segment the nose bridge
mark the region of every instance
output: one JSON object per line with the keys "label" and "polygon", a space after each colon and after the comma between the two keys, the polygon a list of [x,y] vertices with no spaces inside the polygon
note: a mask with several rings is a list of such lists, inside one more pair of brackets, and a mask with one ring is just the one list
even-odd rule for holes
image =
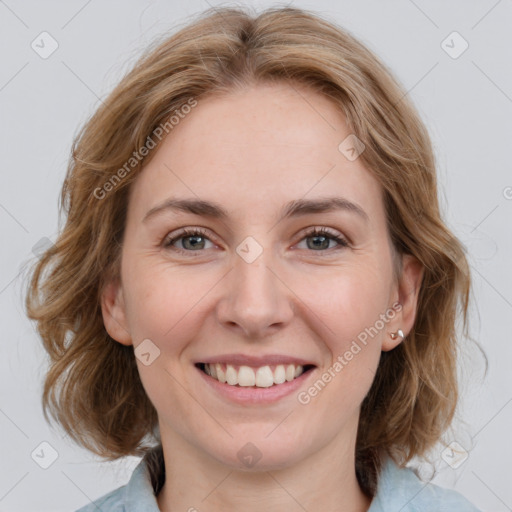
{"label": "nose bridge", "polygon": [[218,315],[221,322],[232,326],[237,325],[247,336],[254,337],[264,336],[267,331],[275,329],[278,324],[282,326],[289,321],[292,315],[292,310],[286,288],[274,273],[274,268],[279,266],[273,252],[270,248],[265,248],[252,237],[247,237],[236,249],[236,254],[233,255],[233,268],[229,275],[229,285],[219,307]]}

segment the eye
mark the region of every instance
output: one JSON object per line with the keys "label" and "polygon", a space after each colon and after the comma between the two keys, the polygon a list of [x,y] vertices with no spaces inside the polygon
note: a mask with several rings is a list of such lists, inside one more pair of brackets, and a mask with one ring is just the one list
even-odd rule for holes
{"label": "eye", "polygon": [[[304,238],[300,241],[305,240],[307,248],[317,252],[325,252],[325,249],[330,249],[329,245],[334,241],[342,248],[349,247],[349,244],[339,233],[330,231],[328,228],[316,227],[306,232]],[[310,239],[312,243],[308,243]]]}
{"label": "eye", "polygon": [[[205,248],[206,241],[212,242],[206,236],[206,231],[200,228],[186,228],[174,237],[166,238],[163,244],[165,248],[173,247],[173,249],[181,253],[190,252],[197,252]],[[181,247],[176,247],[174,246],[177,241]]]}
{"label": "eye", "polygon": [[[180,253],[199,252],[209,248],[204,246],[208,242],[212,243],[210,239],[206,236],[206,230],[199,228],[186,228],[174,236],[166,238],[163,243],[164,248],[168,248]],[[314,227],[305,233],[301,241],[306,240],[306,248],[316,252],[324,252],[328,249],[344,248],[349,247],[349,243],[338,233],[322,227]],[[336,242],[339,247],[330,247],[332,242]]]}

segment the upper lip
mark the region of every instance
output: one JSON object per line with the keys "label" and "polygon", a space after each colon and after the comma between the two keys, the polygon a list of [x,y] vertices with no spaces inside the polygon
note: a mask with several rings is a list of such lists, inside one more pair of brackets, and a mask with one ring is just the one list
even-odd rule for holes
{"label": "upper lip", "polygon": [[219,356],[209,357],[196,362],[199,363],[212,364],[219,363],[223,363],[237,365],[245,365],[255,367],[260,367],[268,365],[291,364],[306,366],[307,365],[317,366],[312,362],[301,358],[279,354],[273,354],[257,356],[252,356],[241,354],[224,354]]}

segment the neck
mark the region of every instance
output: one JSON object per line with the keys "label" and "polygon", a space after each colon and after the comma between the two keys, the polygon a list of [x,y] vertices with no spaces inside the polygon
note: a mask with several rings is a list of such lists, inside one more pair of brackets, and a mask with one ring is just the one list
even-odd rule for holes
{"label": "neck", "polygon": [[243,471],[221,463],[212,457],[207,457],[176,434],[173,436],[162,436],[162,442],[166,472],[166,481],[157,499],[160,510],[166,512],[181,510],[199,511],[207,508],[211,512],[231,510],[243,510],[247,512],[266,510],[270,512],[277,511],[303,512],[307,510],[316,510],[352,512],[366,512],[372,501],[362,491],[356,479],[354,454],[355,436],[350,446],[341,442],[342,436],[289,467],[261,470]]}

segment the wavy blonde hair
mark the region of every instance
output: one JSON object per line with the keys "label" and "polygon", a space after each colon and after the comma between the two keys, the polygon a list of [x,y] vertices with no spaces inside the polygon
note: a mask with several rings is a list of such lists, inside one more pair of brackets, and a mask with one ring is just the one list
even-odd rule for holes
{"label": "wavy blonde hair", "polygon": [[458,396],[456,371],[457,343],[456,321],[461,311],[466,334],[470,278],[464,248],[442,221],[438,204],[435,163],[429,135],[404,90],[378,58],[348,32],[310,12],[293,8],[273,8],[254,16],[241,8],[209,9],[185,28],[150,47],[82,128],[74,140],[72,154],[60,198],[60,211],[65,210],[67,220],[56,242],[34,266],[25,303],[28,316],[35,321],[51,363],[42,393],[46,419],[49,412],[76,442],[107,459],[144,454],[156,439],[157,415],[139,380],[133,349],[113,341],[104,328],[100,304],[103,287],[110,278],[118,278],[130,186],[156,149],[138,162],[99,199],[98,192],[147,142],[147,137],[188,101],[254,84],[282,82],[304,85],[329,98],[345,117],[349,130],[367,145],[360,158],[384,189],[388,227],[396,254],[411,253],[425,266],[415,325],[405,341],[393,350],[382,354],[373,385],[362,403],[356,449],[356,472],[362,489],[370,496],[374,494],[383,453],[387,453],[400,465],[426,453],[440,438],[452,420]]}

